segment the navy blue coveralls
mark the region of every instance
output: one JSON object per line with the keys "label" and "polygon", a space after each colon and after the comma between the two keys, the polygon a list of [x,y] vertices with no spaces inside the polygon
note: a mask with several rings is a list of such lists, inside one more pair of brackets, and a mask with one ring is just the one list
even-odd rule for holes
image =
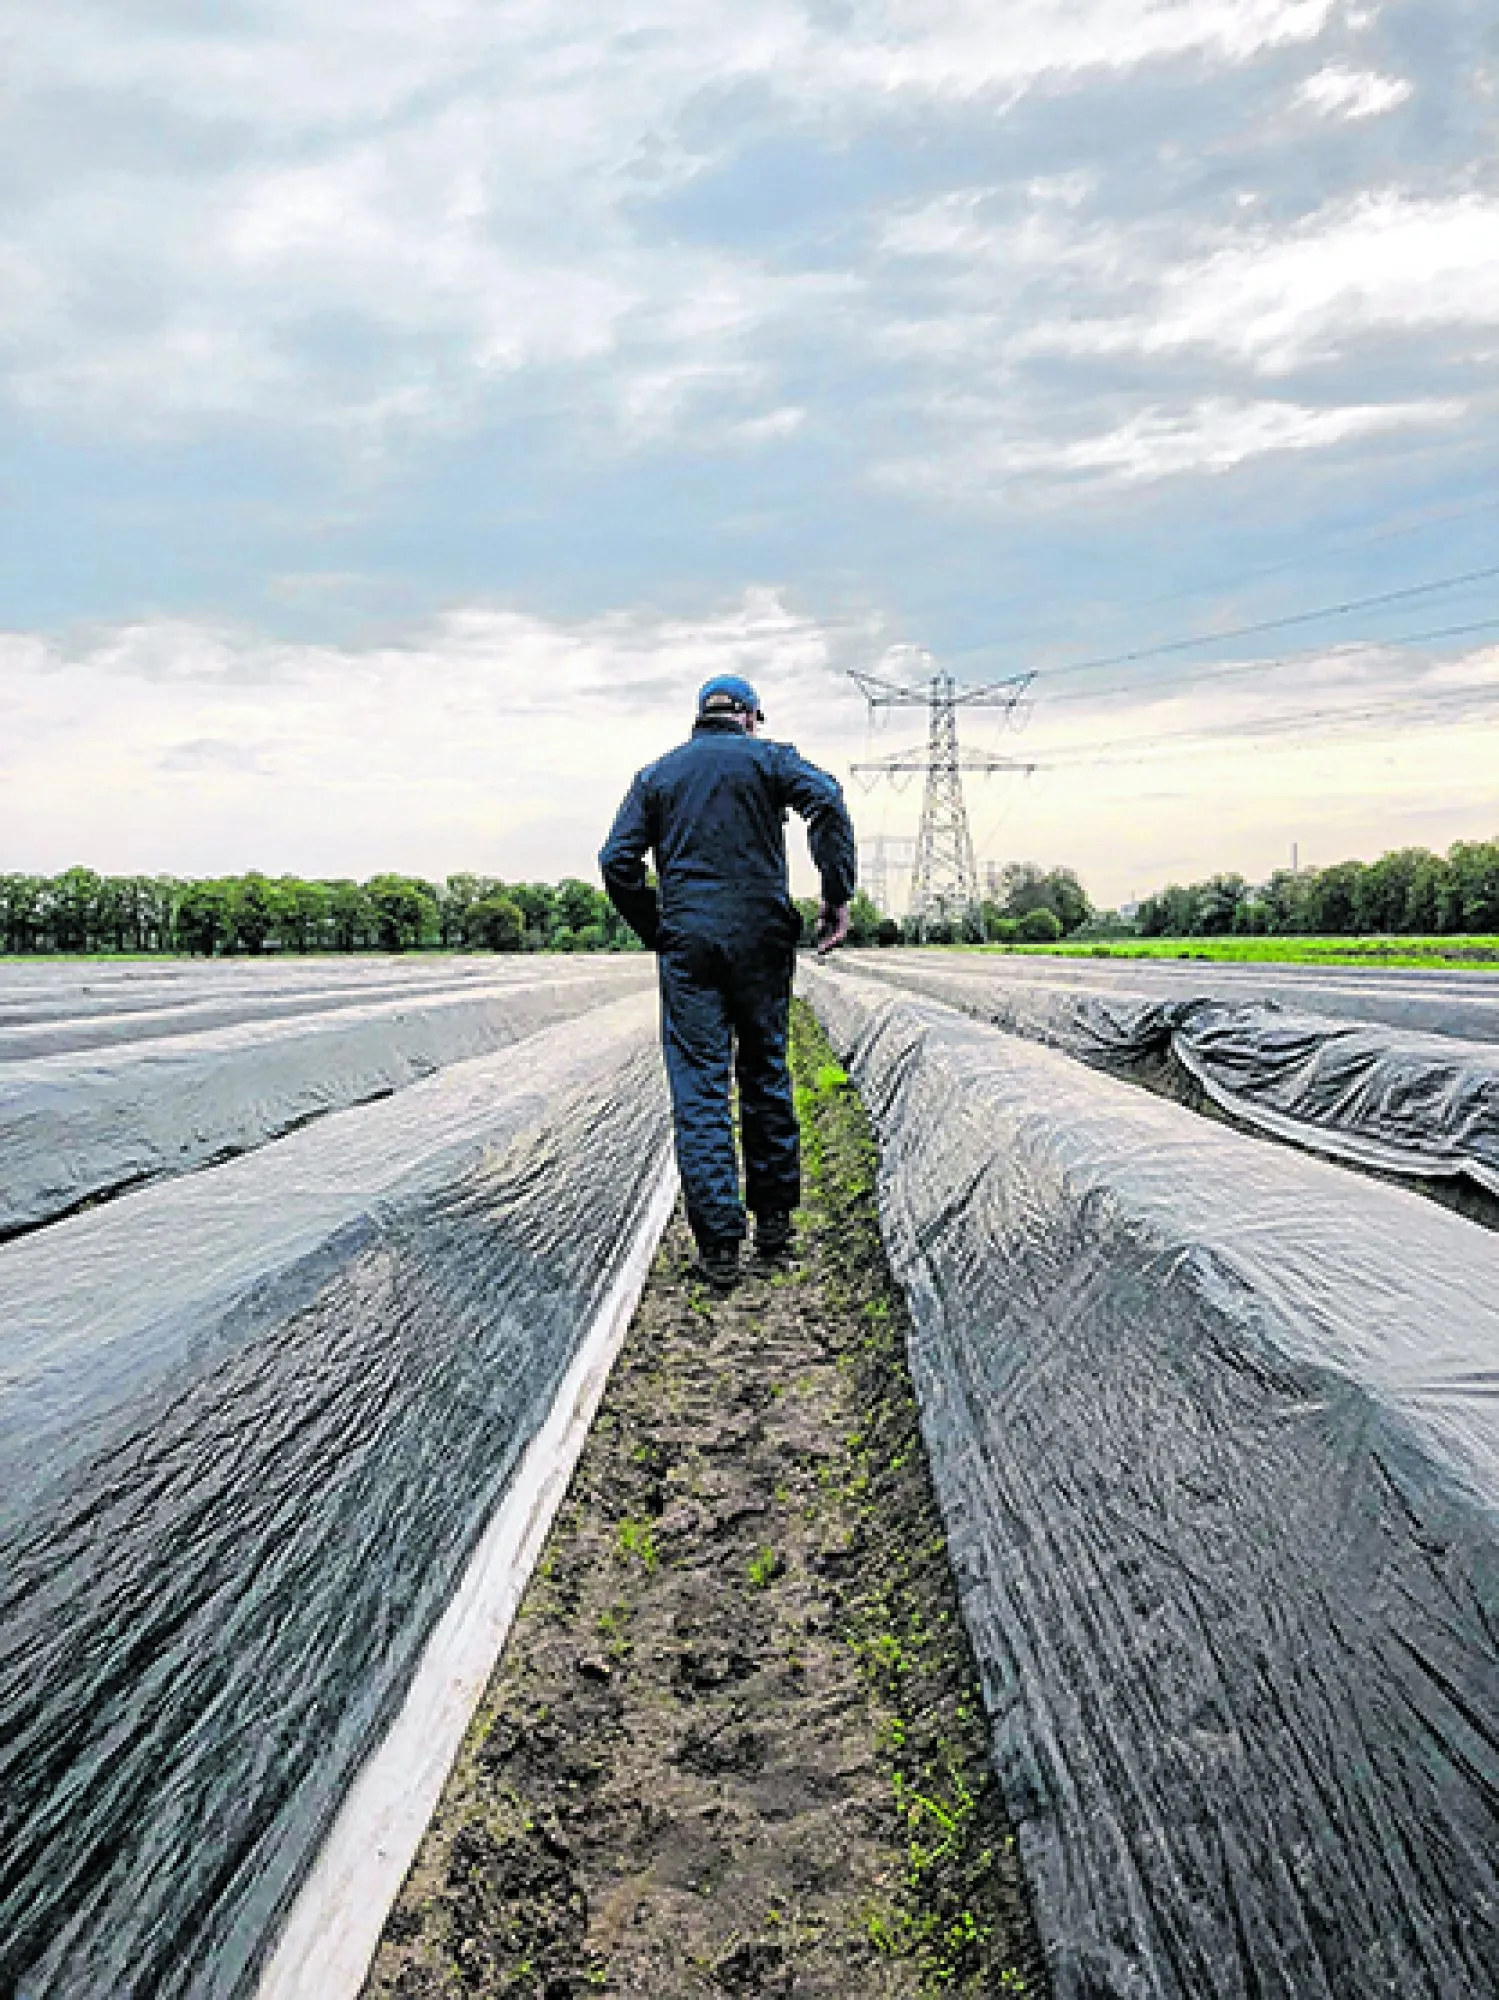
{"label": "navy blue coveralls", "polygon": [[[732,718],[711,716],[697,721],[689,740],[637,774],[599,857],[605,888],[620,914],[659,957],[663,1044],[674,1108],[677,1157],[689,1222],[699,1243],[739,1241],[746,1233],[745,1202],[741,1201],[730,1102],[730,1070],[737,1072],[747,1205],[756,1214],[794,1209],[800,1196],[799,1137],[787,1060],[788,1011],[800,919],[788,891],[784,827],[788,807],[804,818],[825,904],[839,906],[851,900],[857,878],[853,827],[837,781],[803,759],[792,746],[749,735]],[[646,880],[645,855],[654,849],[660,894]]]}

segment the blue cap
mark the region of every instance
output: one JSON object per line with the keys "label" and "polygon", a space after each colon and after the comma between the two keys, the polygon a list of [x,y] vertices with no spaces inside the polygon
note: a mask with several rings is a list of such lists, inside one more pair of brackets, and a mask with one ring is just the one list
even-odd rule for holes
{"label": "blue cap", "polygon": [[700,718],[720,714],[748,714],[763,722],[764,718],[756,691],[748,681],[736,675],[720,675],[710,679],[700,688],[698,696],[698,714]]}

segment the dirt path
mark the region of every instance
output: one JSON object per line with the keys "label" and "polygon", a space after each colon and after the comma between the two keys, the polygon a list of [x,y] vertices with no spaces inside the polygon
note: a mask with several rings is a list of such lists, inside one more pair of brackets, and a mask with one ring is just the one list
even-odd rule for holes
{"label": "dirt path", "polygon": [[755,1276],[724,1302],[683,1280],[688,1241],[679,1218],[669,1232],[547,1551],[370,1974],[370,2000],[607,1994],[654,2000],[693,1995],[902,1996],[933,1992],[1038,1996],[1044,1989],[1012,1846],[987,1763],[985,1731],[903,1363],[904,1306],[888,1275],[873,1216],[871,1151],[861,1110],[807,1013],[798,1009],[795,1056],[809,1168],[800,1260],[789,1276]]}

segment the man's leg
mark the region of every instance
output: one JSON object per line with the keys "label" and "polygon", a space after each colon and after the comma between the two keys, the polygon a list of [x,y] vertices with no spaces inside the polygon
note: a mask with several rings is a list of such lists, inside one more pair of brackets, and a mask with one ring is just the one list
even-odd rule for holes
{"label": "man's leg", "polygon": [[735,1037],[747,1203],[760,1224],[760,1236],[768,1217],[788,1218],[800,1200],[800,1158],[799,1133],[787,1057],[788,1021],[794,957],[776,944],[736,962],[729,1006]]}
{"label": "man's leg", "polygon": [[691,947],[664,951],[659,958],[663,1046],[673,1103],[676,1153],[689,1223],[700,1246],[738,1242],[746,1233],[745,1211],[740,1199],[730,1103],[731,1022],[717,954],[709,948]]}

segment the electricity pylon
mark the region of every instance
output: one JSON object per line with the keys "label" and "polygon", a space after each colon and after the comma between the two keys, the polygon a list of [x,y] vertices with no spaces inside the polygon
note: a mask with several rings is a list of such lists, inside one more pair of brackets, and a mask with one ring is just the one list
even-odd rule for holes
{"label": "electricity pylon", "polygon": [[978,877],[962,786],[962,773],[1033,772],[1036,765],[959,748],[956,711],[961,707],[999,708],[1012,715],[1035,676],[1027,673],[989,684],[959,684],[951,674],[936,670],[930,654],[921,651],[918,658],[935,669],[923,680],[899,682],[857,670],[849,671],[871,708],[923,706],[928,710],[928,737],[925,756],[915,749],[852,765],[853,773],[875,777],[911,773],[925,776],[925,790],[911,886],[909,917],[923,929],[931,922],[961,923],[977,916],[980,902]]}
{"label": "electricity pylon", "polygon": [[913,859],[916,843],[913,838],[879,834],[866,837],[859,842],[859,869],[861,884],[882,916],[891,914],[890,878],[892,869],[909,867]]}

